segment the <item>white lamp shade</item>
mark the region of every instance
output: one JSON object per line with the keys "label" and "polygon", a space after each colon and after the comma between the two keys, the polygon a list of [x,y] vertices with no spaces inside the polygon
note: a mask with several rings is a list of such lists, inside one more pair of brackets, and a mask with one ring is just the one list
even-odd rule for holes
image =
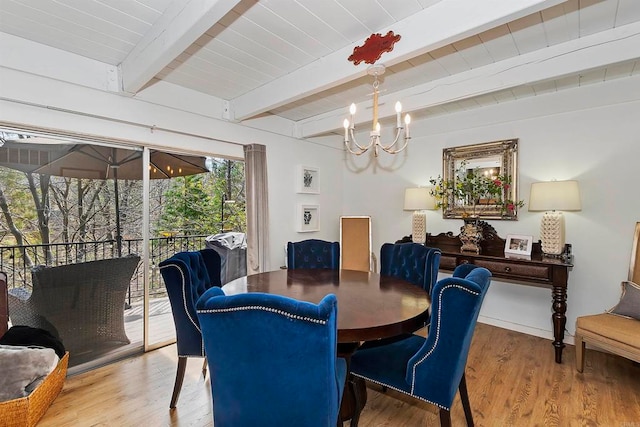
{"label": "white lamp shade", "polygon": [[574,180],[560,181],[538,182],[531,184],[530,198],[528,209],[530,211],[577,211],[581,210],[581,203],[578,182]]}
{"label": "white lamp shade", "polygon": [[430,189],[427,187],[421,187],[419,188],[407,188],[405,191],[404,206],[404,210],[416,211],[419,210],[430,210],[435,209],[435,199],[430,193]]}

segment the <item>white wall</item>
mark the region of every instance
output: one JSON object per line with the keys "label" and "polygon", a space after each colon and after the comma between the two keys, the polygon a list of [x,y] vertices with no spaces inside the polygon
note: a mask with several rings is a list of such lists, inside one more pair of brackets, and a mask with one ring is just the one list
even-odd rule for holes
{"label": "white wall", "polygon": [[[340,150],[289,138],[272,136],[268,141],[264,142],[267,147],[269,190],[271,266],[272,270],[285,265],[285,255],[284,248],[287,241],[296,241],[312,238],[335,241],[339,240],[339,218],[342,208],[342,170],[337,166],[342,155]],[[309,194],[297,193],[297,174],[299,165],[315,167],[319,168],[320,194]],[[297,212],[299,204],[319,205],[320,230],[316,232],[297,233],[298,218]]]}
{"label": "white wall", "polygon": [[[572,244],[575,265],[569,275],[567,322],[567,331],[572,335],[575,329],[575,320],[578,315],[602,312],[616,303],[620,292],[620,282],[627,277],[633,233],[636,221],[640,221],[640,191],[638,187],[638,163],[640,159],[640,77],[630,77],[603,83],[422,121],[413,126],[411,144],[406,154],[401,154],[395,170],[371,167],[359,172],[346,171],[344,180],[344,206],[347,213],[372,215],[375,248],[409,234],[411,229],[411,213],[402,210],[404,188],[428,184],[428,179],[442,173],[442,148],[513,138],[519,138],[519,197],[528,202],[530,183],[537,181],[575,179],[579,181],[582,198],[582,212],[566,212],[567,242]],[[503,283],[494,280],[481,312],[482,321],[552,339],[551,293],[549,289]],[[519,221],[489,221],[503,238],[507,234],[529,234],[538,239],[542,212],[528,212],[526,206],[519,213]],[[459,232],[462,220],[444,220],[439,211],[429,211],[427,230],[435,234],[447,231]],[[392,156],[380,154],[379,163],[389,163]],[[348,159],[347,164],[365,159]]]}

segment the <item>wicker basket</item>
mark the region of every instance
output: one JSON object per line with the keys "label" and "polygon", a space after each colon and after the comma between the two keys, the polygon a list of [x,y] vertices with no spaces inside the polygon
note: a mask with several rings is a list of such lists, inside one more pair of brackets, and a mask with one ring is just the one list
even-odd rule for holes
{"label": "wicker basket", "polygon": [[34,391],[28,396],[3,402],[0,402],[0,426],[7,427],[30,427],[35,426],[42,417],[53,401],[62,390],[67,371],[69,353],[67,352],[56,367]]}

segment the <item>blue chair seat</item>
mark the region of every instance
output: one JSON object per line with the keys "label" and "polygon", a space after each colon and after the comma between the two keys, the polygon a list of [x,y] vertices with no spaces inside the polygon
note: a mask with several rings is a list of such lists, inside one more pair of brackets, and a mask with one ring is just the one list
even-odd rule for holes
{"label": "blue chair seat", "polygon": [[[404,339],[393,341],[386,345],[359,349],[352,357],[352,364],[355,363],[357,367],[357,375],[368,378],[372,382],[407,394],[411,394],[410,385],[405,379],[408,362],[424,344],[425,340],[422,336],[414,335],[403,335]],[[385,370],[380,370],[380,366],[385,366]]]}

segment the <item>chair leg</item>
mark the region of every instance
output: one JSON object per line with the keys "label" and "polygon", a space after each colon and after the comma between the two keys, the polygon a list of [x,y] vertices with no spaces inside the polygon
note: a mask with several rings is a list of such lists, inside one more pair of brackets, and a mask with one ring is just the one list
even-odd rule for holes
{"label": "chair leg", "polygon": [[584,369],[584,361],[585,343],[581,335],[580,336],[577,331],[574,338],[575,344],[576,364],[576,368],[578,372],[582,373]]}
{"label": "chair leg", "polygon": [[178,360],[178,364],[174,386],[173,392],[170,404],[170,408],[175,408],[177,401],[179,397],[185,374],[187,361],[187,357],[179,356]]}
{"label": "chair leg", "polygon": [[451,427],[451,421],[450,410],[440,409],[439,411],[440,421],[441,427]]}
{"label": "chair leg", "polygon": [[350,423],[350,427],[357,427],[359,422],[359,418],[362,411],[366,403],[367,397],[366,384],[364,379],[351,375],[351,381],[354,393],[354,413],[351,419]]}
{"label": "chair leg", "polygon": [[459,387],[460,395],[465,415],[466,422],[468,427],[473,427],[474,423],[471,409],[470,404],[466,382],[466,378],[464,372],[463,374],[460,383]]}

